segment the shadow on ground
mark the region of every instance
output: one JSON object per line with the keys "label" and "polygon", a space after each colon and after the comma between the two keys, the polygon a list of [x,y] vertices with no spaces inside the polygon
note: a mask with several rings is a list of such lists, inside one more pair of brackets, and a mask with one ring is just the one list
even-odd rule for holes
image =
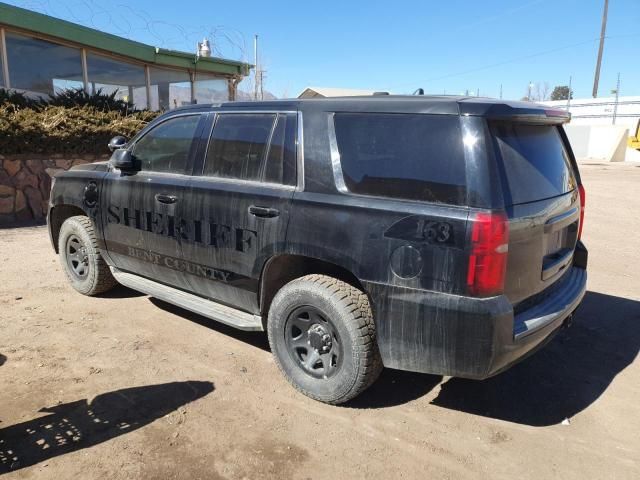
{"label": "shadow on ground", "polygon": [[442,381],[442,376],[434,375],[421,374],[386,368],[375,383],[362,394],[349,402],[345,406],[358,409],[370,409],[383,408],[401,405],[426,395]]}
{"label": "shadow on ground", "polygon": [[[500,375],[484,381],[478,381],[452,378],[441,385],[440,391],[431,404],[454,410],[532,426],[546,426],[560,423],[586,409],[603,394],[616,376],[634,361],[640,349],[640,302],[623,298],[588,291],[571,328],[563,330],[543,349]],[[443,377],[386,369],[377,383],[348,405],[354,408],[382,408],[402,404],[425,395],[439,384]]]}
{"label": "shadow on ground", "polygon": [[[563,330],[543,349],[500,375],[484,381],[478,381],[452,378],[441,385],[439,393],[432,403],[441,407],[512,422],[535,426],[554,425],[574,416],[588,407],[602,395],[616,376],[634,361],[640,349],[640,302],[634,300],[588,291],[571,328]],[[379,380],[368,390],[347,405],[352,408],[382,408],[400,405],[424,396],[442,381],[443,377],[385,369]],[[162,309],[205,327],[267,351],[269,347],[266,334],[259,332],[243,332],[151,297],[151,303]]]}
{"label": "shadow on ground", "polygon": [[205,381],[184,381],[123,389],[99,395],[90,402],[85,399],[40,409],[49,414],[25,422],[0,429],[0,474],[21,469],[52,458],[92,446],[138,429],[190,402],[207,395],[214,390],[213,383]]}
{"label": "shadow on ground", "polygon": [[640,302],[624,298],[592,292],[588,292],[575,317],[573,326],[560,332],[550,344],[526,360],[500,375],[484,381],[452,379],[442,385],[440,393],[432,403],[439,406],[507,421],[535,426],[545,426],[559,423],[566,418],[571,418],[588,407],[603,394],[616,376],[634,361],[640,348]]}
{"label": "shadow on ground", "polygon": [[155,298],[149,296],[149,300],[157,307],[165,311],[181,317],[187,320],[212,330],[241,341],[254,347],[259,348],[265,351],[270,351],[268,340],[266,332],[246,331],[237,329],[179,307]]}
{"label": "shadow on ground", "polygon": [[7,357],[1,354],[0,355],[0,366],[1,366],[6,362],[7,358]]}
{"label": "shadow on ground", "polygon": [[118,284],[116,287],[110,290],[99,295],[101,297],[99,298],[115,299],[132,298],[146,295],[144,293],[131,289],[122,285]]}
{"label": "shadow on ground", "polygon": [[22,228],[35,227],[41,227],[46,226],[46,219],[45,218],[37,220],[28,220],[14,221],[0,225],[0,230],[9,230]]}

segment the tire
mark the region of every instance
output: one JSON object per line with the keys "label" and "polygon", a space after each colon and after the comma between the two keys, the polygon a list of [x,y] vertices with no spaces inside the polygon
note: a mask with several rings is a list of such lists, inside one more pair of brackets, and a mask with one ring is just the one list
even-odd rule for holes
{"label": "tire", "polygon": [[92,221],[87,216],[74,216],[65,220],[60,229],[58,243],[59,256],[64,271],[72,287],[79,292],[85,295],[91,296],[103,293],[113,288],[117,284],[102,256],[97,244],[97,240]]}
{"label": "tire", "polygon": [[267,328],[270,346],[278,366],[288,381],[299,391],[309,397],[322,402],[337,405],[353,399],[375,382],[383,368],[376,340],[375,327],[369,301],[364,292],[344,282],[325,275],[312,274],[293,280],[280,289],[274,298],[269,311]]}

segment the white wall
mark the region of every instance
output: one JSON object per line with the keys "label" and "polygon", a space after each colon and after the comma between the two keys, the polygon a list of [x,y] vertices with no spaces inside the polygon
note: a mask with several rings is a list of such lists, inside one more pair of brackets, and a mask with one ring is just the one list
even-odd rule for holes
{"label": "white wall", "polygon": [[[572,99],[569,110],[572,116],[571,125],[612,125],[612,117],[614,109],[615,97],[603,97],[594,99],[590,98]],[[624,126],[628,128],[631,133],[634,133],[637,124],[640,118],[640,96],[620,96],[618,105],[616,121],[615,125]],[[541,102],[542,104],[561,108],[566,108],[567,102],[565,99],[560,101],[553,101]]]}
{"label": "white wall", "polygon": [[575,155],[581,161],[589,160],[593,161],[616,162],[625,161],[627,149],[627,139],[629,135],[629,130],[626,126],[600,125],[574,125],[572,122],[564,127]]}

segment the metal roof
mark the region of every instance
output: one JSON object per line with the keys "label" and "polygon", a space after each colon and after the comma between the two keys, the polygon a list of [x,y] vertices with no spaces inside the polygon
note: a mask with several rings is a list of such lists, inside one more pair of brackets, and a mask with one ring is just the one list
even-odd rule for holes
{"label": "metal roof", "polygon": [[0,2],[0,26],[11,27],[21,30],[73,43],[143,62],[148,64],[201,71],[226,75],[247,75],[252,65],[237,61],[213,57],[196,57],[195,53],[184,52],[159,48],[63,20]]}

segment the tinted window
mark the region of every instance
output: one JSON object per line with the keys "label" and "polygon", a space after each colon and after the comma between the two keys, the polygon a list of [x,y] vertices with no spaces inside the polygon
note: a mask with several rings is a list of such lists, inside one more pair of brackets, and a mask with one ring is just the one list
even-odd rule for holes
{"label": "tinted window", "polygon": [[279,114],[272,137],[265,167],[264,182],[292,185],[296,184],[296,146],[295,142],[296,132],[296,114]]}
{"label": "tinted window", "polygon": [[345,186],[352,192],[360,194],[463,205],[465,201],[465,164],[458,116],[410,114],[349,114],[335,114],[335,128]]}
{"label": "tinted window", "polygon": [[198,72],[194,84],[194,95],[196,103],[203,104],[225,101],[229,101],[229,85],[227,79],[216,76]]}
{"label": "tinted window", "polygon": [[492,125],[492,130],[497,143],[501,159],[499,166],[502,174],[507,204],[516,204],[534,201],[557,196],[573,190],[576,186],[576,182],[568,155],[564,147],[557,127],[509,123],[496,123]]}
{"label": "tinted window", "polygon": [[186,166],[194,135],[201,115],[189,115],[170,119],[160,124],[151,130],[136,142],[133,152],[135,159],[140,162],[140,168],[144,171],[179,173],[185,173]]}
{"label": "tinted window", "polygon": [[258,181],[262,179],[262,174],[268,143],[276,116],[272,114],[219,114],[212,134],[204,168],[204,175],[236,179]]}
{"label": "tinted window", "polygon": [[115,98],[124,100],[133,104],[135,108],[140,109],[148,108],[145,70],[143,66],[124,62],[108,57],[88,52],[87,55],[87,69],[90,93],[100,91],[109,94],[114,94]]}
{"label": "tinted window", "polygon": [[81,49],[69,47],[43,40],[8,32],[5,34],[6,40],[7,60],[11,87],[51,95],[66,89],[84,88],[82,69]]}
{"label": "tinted window", "polygon": [[3,60],[4,56],[2,46],[2,42],[0,42],[0,87],[4,87],[6,84],[6,82],[4,78],[4,69]]}
{"label": "tinted window", "polygon": [[182,106],[191,104],[191,85],[189,72],[176,70],[164,69],[153,67],[149,67],[150,81],[150,108],[153,110],[170,110]]}

